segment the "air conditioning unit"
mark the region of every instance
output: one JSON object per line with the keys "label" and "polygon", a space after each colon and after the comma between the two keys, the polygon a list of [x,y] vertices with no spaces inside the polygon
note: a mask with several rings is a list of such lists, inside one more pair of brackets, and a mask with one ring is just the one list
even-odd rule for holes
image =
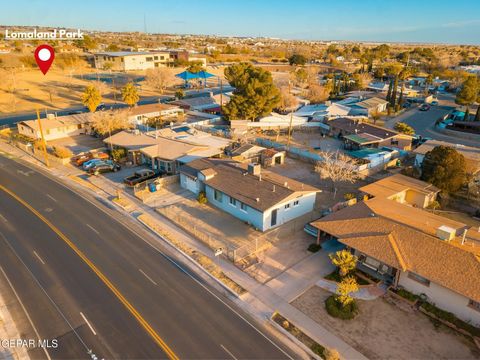
{"label": "air conditioning unit", "polygon": [[437,229],[436,234],[438,238],[444,241],[450,241],[455,238],[456,234],[456,230],[455,229],[445,225],[443,225],[438,228]]}

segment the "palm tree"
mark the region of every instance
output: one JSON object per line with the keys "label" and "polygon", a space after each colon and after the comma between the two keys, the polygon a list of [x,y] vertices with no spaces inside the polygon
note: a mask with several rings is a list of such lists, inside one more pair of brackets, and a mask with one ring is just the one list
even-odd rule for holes
{"label": "palm tree", "polygon": [[95,112],[95,111],[100,104],[102,100],[102,98],[99,89],[92,85],[88,85],[90,86],[87,86],[82,96],[82,103],[88,108],[90,112]]}

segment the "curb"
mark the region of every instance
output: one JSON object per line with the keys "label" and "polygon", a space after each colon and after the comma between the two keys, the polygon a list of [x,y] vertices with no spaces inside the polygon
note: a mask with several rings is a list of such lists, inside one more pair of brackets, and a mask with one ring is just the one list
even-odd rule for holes
{"label": "curb", "polygon": [[157,236],[165,242],[172,248],[180,253],[197,267],[200,269],[207,275],[215,281],[231,294],[235,296],[238,299],[240,295],[235,292],[214,276],[211,274],[190,256],[180,249],[179,249],[173,245],[170,241],[160,234],[154,229],[149,225],[144,222],[144,221],[137,217],[136,219],[146,227]]}

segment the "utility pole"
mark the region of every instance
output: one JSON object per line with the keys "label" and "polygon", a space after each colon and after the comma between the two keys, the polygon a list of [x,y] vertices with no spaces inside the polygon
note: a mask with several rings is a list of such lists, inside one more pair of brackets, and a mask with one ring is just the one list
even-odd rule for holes
{"label": "utility pole", "polygon": [[220,79],[220,104],[221,112],[223,112],[223,85],[221,77]]}
{"label": "utility pole", "polygon": [[48,169],[49,165],[48,157],[44,135],[41,123],[40,114],[38,109],[38,107],[36,111],[37,117],[37,119],[39,127],[42,143],[43,153],[44,151],[45,163]]}
{"label": "utility pole", "polygon": [[293,116],[293,109],[290,114],[290,120],[288,132],[288,137],[287,146],[291,145],[290,144],[292,128]]}

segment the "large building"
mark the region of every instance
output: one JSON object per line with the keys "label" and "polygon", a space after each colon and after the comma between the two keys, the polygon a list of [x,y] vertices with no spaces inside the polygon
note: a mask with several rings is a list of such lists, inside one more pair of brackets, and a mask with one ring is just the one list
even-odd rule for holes
{"label": "large building", "polygon": [[190,61],[201,62],[203,66],[207,66],[206,57],[199,54],[190,54],[186,51],[182,50],[160,50],[162,51],[140,52],[132,52],[128,51],[110,52],[94,53],[94,60],[95,68],[100,69],[110,69],[116,71],[125,71],[142,70],[171,65],[177,62],[186,62]]}
{"label": "large building", "polygon": [[286,177],[268,171],[262,170],[259,164],[243,164],[232,161],[220,160],[202,159],[188,163],[180,168],[180,183],[182,187],[191,191],[196,194],[204,192],[210,204],[215,206],[262,231],[277,227],[300,216],[310,213],[314,210],[316,195],[320,190]]}

